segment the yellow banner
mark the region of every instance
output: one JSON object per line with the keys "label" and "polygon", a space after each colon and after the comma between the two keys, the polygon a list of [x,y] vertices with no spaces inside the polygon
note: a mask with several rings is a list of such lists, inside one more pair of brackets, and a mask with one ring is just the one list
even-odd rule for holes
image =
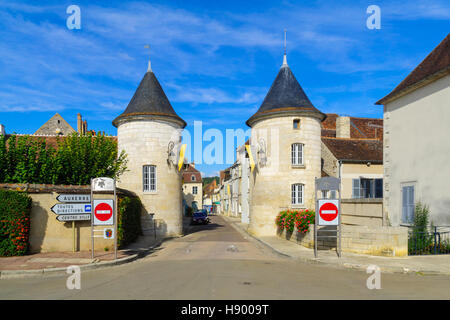
{"label": "yellow banner", "polygon": [[245,145],[247,152],[248,153],[251,167],[251,172],[253,172],[255,165],[254,159],[251,151],[251,146],[249,145]]}
{"label": "yellow banner", "polygon": [[187,145],[185,144],[184,144],[181,146],[179,159],[178,166],[178,170],[180,171],[183,165],[184,161],[185,150]]}
{"label": "yellow banner", "polygon": [[227,185],[228,196],[229,195],[231,195],[230,189],[230,185]]}

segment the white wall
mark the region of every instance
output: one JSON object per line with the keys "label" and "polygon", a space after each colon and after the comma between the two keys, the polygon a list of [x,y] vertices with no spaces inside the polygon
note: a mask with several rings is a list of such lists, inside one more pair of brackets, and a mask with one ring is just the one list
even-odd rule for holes
{"label": "white wall", "polygon": [[415,184],[415,201],[420,201],[430,206],[431,218],[435,225],[450,225],[450,74],[442,78],[385,105],[384,114],[384,174],[385,178],[384,205],[392,225],[396,226],[401,223],[402,207],[402,199],[401,186],[405,183]]}

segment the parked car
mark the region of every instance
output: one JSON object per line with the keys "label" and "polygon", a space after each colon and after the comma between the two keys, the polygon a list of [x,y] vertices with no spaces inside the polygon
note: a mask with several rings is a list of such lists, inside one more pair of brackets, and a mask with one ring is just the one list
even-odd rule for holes
{"label": "parked car", "polygon": [[210,222],[208,216],[207,211],[205,210],[201,210],[193,213],[192,217],[191,224],[207,224]]}

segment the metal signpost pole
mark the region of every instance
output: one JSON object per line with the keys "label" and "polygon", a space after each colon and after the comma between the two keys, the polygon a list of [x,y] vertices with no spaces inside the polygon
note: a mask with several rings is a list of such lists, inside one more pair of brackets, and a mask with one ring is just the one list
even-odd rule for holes
{"label": "metal signpost pole", "polygon": [[75,249],[76,245],[75,229],[75,221],[72,221],[73,237],[73,252],[75,252],[76,248]]}
{"label": "metal signpost pole", "polygon": [[340,259],[342,251],[341,242],[341,237],[342,229],[341,218],[342,214],[341,207],[341,179],[339,179],[339,191],[338,189],[339,195],[339,204],[338,208],[339,212],[338,219],[339,237],[339,251],[338,255]]}
{"label": "metal signpost pole", "polygon": [[94,242],[93,225],[94,214],[93,197],[93,190],[92,177],[91,179],[91,255],[93,260],[94,258]]}
{"label": "metal signpost pole", "polygon": [[115,249],[115,253],[114,255],[116,261],[117,259],[117,227],[118,215],[118,211],[117,206],[118,208],[116,193],[116,182],[114,178],[114,239],[115,245],[114,243]]}
{"label": "metal signpost pole", "polygon": [[316,259],[317,257],[317,237],[318,219],[318,208],[317,189],[317,176],[315,179],[315,215],[314,234],[314,253]]}

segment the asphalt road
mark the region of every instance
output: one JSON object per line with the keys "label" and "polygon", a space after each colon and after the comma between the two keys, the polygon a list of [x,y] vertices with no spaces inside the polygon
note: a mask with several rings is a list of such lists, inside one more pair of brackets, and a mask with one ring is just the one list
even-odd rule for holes
{"label": "asphalt road", "polygon": [[279,256],[253,239],[248,239],[224,221],[221,217],[215,216],[208,226],[190,226],[186,236],[168,241],[144,258],[131,263],[102,270],[83,271],[81,275],[81,289],[68,290],[66,286],[67,276],[62,276],[34,279],[12,279],[0,281],[0,299],[200,299],[249,299],[253,300],[266,299],[435,299],[450,299],[450,276],[427,276],[404,274],[381,274],[381,289],[369,290],[365,284],[370,275],[363,272],[309,264]]}

